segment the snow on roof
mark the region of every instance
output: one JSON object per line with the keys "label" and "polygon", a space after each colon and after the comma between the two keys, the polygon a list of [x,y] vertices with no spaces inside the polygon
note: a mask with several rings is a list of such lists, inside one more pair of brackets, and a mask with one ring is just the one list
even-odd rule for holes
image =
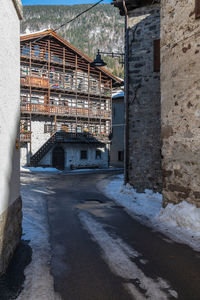
{"label": "snow on roof", "polygon": [[120,91],[119,91],[115,93],[113,93],[112,98],[113,99],[120,98],[124,97],[124,91],[122,90]]}
{"label": "snow on roof", "polygon": [[38,31],[36,31],[32,32],[28,30],[30,29],[27,29],[26,32],[26,34],[20,34],[21,37],[30,35],[31,34],[37,34],[42,33],[49,30],[50,29],[45,29]]}

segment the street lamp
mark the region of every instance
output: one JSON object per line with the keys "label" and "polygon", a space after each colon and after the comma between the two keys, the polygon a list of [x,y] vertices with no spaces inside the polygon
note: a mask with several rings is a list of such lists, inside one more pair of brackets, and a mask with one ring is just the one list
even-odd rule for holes
{"label": "street lamp", "polygon": [[[108,55],[114,58],[116,57],[120,57],[118,58],[123,57],[123,59],[125,54],[124,53],[112,52],[100,52],[99,48],[97,54],[97,55],[95,59],[91,64],[91,66],[96,67],[102,67],[107,65],[108,64],[104,62],[101,57],[101,54],[106,55]],[[123,61],[120,63],[124,64],[124,58]]]}

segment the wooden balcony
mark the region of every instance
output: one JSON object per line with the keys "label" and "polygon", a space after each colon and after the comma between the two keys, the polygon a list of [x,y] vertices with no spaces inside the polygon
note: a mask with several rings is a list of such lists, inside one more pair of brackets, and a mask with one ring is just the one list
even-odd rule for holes
{"label": "wooden balcony", "polygon": [[27,143],[31,141],[31,132],[20,132],[20,142],[23,143]]}
{"label": "wooden balcony", "polygon": [[47,78],[37,77],[26,76],[25,78],[21,78],[21,85],[24,86],[32,86],[42,88],[48,88],[49,86],[49,80]]}
{"label": "wooden balcony", "polygon": [[29,113],[43,115],[55,115],[60,116],[77,117],[75,116],[86,118],[107,119],[111,120],[111,115],[109,111],[102,110],[96,109],[78,108],[74,107],[54,105],[50,105],[30,103],[23,103],[22,101],[21,106],[21,113]]}
{"label": "wooden balcony", "polygon": [[37,88],[42,89],[46,89],[50,88],[51,91],[55,92],[59,91],[68,93],[69,94],[75,94],[82,95],[84,96],[89,94],[94,97],[110,98],[111,94],[111,92],[110,88],[106,87],[102,87],[100,91],[99,85],[98,83],[94,84],[93,80],[89,82],[90,89],[88,91],[88,83],[82,84],[81,87],[72,83],[67,82],[63,82],[63,80],[49,80],[48,78],[29,76],[25,76],[27,77],[21,77],[20,82],[22,87],[31,87],[37,89]]}

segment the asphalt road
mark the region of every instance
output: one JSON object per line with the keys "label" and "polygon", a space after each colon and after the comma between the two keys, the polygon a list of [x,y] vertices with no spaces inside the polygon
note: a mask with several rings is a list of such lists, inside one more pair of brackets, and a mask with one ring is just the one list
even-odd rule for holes
{"label": "asphalt road", "polygon": [[52,252],[51,272],[54,278],[55,290],[65,300],[109,300],[150,299],[154,300],[163,299],[200,300],[200,253],[194,251],[187,246],[171,241],[161,234],[141,224],[129,216],[122,207],[118,206],[103,194],[96,184],[101,180],[112,175],[111,173],[90,174],[56,175],[48,183],[48,189],[54,192],[47,196],[50,231],[50,240]]}

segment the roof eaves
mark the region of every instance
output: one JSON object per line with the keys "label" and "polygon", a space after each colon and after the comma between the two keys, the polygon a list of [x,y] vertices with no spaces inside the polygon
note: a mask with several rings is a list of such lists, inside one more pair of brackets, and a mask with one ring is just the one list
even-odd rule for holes
{"label": "roof eaves", "polygon": [[[21,41],[24,41],[37,38],[44,37],[50,35],[57,39],[58,40],[76,53],[78,54],[88,62],[91,63],[92,61],[92,59],[90,58],[85,54],[79,50],[70,43],[64,39],[59,35],[52,29],[48,29],[40,32],[32,33],[25,35],[21,35]],[[122,83],[123,81],[117,77],[113,75],[113,74],[102,67],[96,68],[101,71],[110,78],[117,83]]]}

